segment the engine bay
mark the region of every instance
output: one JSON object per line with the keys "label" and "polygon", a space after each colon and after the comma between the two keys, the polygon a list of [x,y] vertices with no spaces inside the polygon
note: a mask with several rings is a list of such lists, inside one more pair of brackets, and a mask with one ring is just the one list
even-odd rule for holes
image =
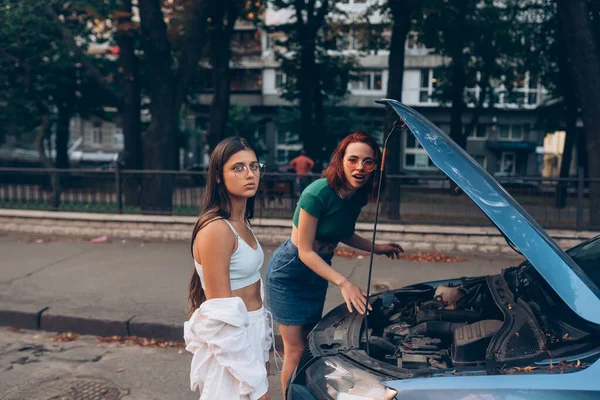
{"label": "engine bay", "polygon": [[[599,345],[596,327],[586,326],[581,319],[565,308],[549,288],[541,284],[531,270],[515,267],[504,271],[502,275],[468,278],[450,281],[436,286],[421,284],[383,293],[372,303],[373,311],[369,314],[368,327],[369,352],[371,357],[404,370],[466,369],[470,367],[485,367],[487,373],[495,373],[499,369],[511,366],[526,365],[543,359],[556,358],[595,348]],[[361,339],[361,347],[366,348],[367,335],[363,331]]]}
{"label": "engine bay", "polygon": [[458,282],[450,282],[434,288],[427,285],[418,285],[402,290],[384,294],[377,302],[375,310],[369,317],[369,343],[371,356],[392,365],[405,369],[445,369],[479,365],[485,362],[487,349],[493,337],[503,325],[504,317],[490,292],[486,278],[464,278]]}

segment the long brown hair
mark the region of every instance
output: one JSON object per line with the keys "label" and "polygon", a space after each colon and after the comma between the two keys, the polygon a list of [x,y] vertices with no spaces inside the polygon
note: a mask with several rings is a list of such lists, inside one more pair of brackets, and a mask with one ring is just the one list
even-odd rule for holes
{"label": "long brown hair", "polygon": [[[374,201],[377,197],[381,158],[381,151],[375,139],[370,134],[360,131],[356,131],[342,139],[332,154],[330,162],[323,174],[327,179],[328,184],[335,190],[338,191],[346,186],[346,178],[344,173],[343,158],[347,148],[352,143],[359,142],[364,143],[370,146],[374,153],[374,157],[377,167],[366,184],[358,190],[356,194],[367,197],[370,201]],[[382,183],[382,192],[385,186]]]}
{"label": "long brown hair", "polygon": [[[235,154],[243,150],[249,150],[254,151],[249,144],[246,139],[238,137],[229,137],[220,142],[215,148],[210,156],[203,204],[199,218],[194,227],[191,242],[192,258],[193,256],[194,242],[199,231],[210,222],[216,219],[228,219],[231,215],[231,201],[224,182],[223,173],[223,168],[226,162]],[[193,313],[206,299],[204,291],[202,287],[200,278],[195,269],[194,270],[190,281],[188,298],[191,307],[188,313]],[[254,197],[247,199],[245,217],[248,221],[253,217],[254,201]]]}

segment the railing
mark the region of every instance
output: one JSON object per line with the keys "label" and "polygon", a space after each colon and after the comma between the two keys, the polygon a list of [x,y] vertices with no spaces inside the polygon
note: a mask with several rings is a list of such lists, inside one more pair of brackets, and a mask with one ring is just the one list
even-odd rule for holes
{"label": "railing", "polygon": [[[204,194],[206,177],[205,172],[170,171],[75,169],[63,170],[8,168],[0,168],[0,208],[7,208],[108,213],[186,215],[198,215]],[[441,176],[416,176],[389,176],[383,198],[380,216],[381,222],[397,222],[421,224],[458,225],[489,225],[489,220],[465,194],[458,191],[449,179]],[[600,179],[497,178],[498,182],[545,228],[586,229],[600,228],[591,224],[592,201],[588,189],[590,184],[600,185]],[[300,188],[295,174],[267,173],[261,180],[254,207],[254,216],[266,218],[291,218],[297,202]],[[369,221],[374,220],[375,206],[370,204],[363,209],[360,220]],[[318,179],[318,175],[305,176],[305,183]]]}

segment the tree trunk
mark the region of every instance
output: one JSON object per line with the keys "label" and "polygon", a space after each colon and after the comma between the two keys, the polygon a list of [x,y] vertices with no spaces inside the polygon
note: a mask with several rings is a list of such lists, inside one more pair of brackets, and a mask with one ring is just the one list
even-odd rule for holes
{"label": "tree trunk", "polygon": [[314,39],[308,37],[304,33],[302,46],[301,53],[301,64],[298,76],[300,94],[299,95],[301,124],[301,137],[306,153],[313,159],[318,160],[319,151],[318,140],[319,134],[315,132],[315,126],[313,116],[313,96],[314,84],[312,80],[318,78],[314,76],[315,72],[315,48]]}
{"label": "tree trunk", "polygon": [[[410,31],[412,15],[416,5],[409,1],[403,0],[387,0],[391,11],[393,20],[388,67],[389,73],[387,87],[387,98],[402,101],[405,49],[405,44],[408,32]],[[385,200],[382,205],[382,214],[393,220],[400,220],[401,180],[392,180],[386,191]],[[400,131],[395,131],[388,141],[385,170],[388,175],[399,174],[401,167],[401,145],[402,139]],[[387,112],[384,121],[384,138],[390,131],[396,118],[395,113]],[[410,135],[410,131],[406,130],[405,134]]]}
{"label": "tree trunk", "polygon": [[[573,147],[575,146],[577,131],[576,125],[577,115],[577,109],[571,105],[567,104],[567,115],[565,135],[565,139],[559,174],[559,178],[564,179],[569,178],[569,173],[572,160]],[[566,205],[568,184],[565,182],[558,182],[556,194],[556,208],[564,208]]]}
{"label": "tree trunk", "polygon": [[585,177],[589,177],[589,167],[587,154],[586,149],[586,135],[585,128],[577,129],[577,155],[578,169],[583,168]]}
{"label": "tree trunk", "polygon": [[[124,149],[120,158],[126,171],[143,169],[140,114],[141,110],[141,89],[139,63],[135,50],[137,31],[131,20],[132,14],[132,7],[131,0],[124,0],[121,12],[115,16],[117,20],[117,29],[116,40],[120,50],[119,57],[119,63],[123,73],[123,99],[121,109],[121,115],[124,140]],[[139,176],[124,174],[123,179],[123,193],[125,197],[125,205],[135,207],[140,206],[141,192],[141,180]]]}
{"label": "tree trunk", "polygon": [[[239,8],[234,0],[215,2],[212,6],[211,49],[212,53],[213,83],[215,90],[210,109],[208,133],[208,140],[211,151],[226,135],[226,130],[230,107],[230,81],[231,81],[229,64],[231,57],[231,40],[233,33],[235,22],[239,13]],[[224,23],[226,18],[227,24]]]}
{"label": "tree trunk", "polygon": [[62,105],[59,105],[58,110],[58,118],[56,127],[55,142],[56,156],[55,167],[61,169],[68,169],[69,167],[68,145],[70,133],[69,130],[70,122],[73,111],[71,107]]}
{"label": "tree trunk", "polygon": [[[585,0],[558,0],[558,11],[559,23],[566,43],[570,43],[566,50],[571,62],[569,63],[581,106],[583,120],[587,137],[586,146],[588,155],[589,171],[590,178],[600,178],[600,159],[597,155],[600,150],[600,120],[597,115],[600,108],[600,60],[599,48],[592,30],[587,7]],[[591,226],[596,228],[600,227],[600,183],[590,183]]]}
{"label": "tree trunk", "polygon": [[[566,126],[565,133],[565,140],[559,174],[559,178],[568,178],[572,159],[572,155],[578,133],[576,124],[578,115],[578,109],[577,94],[573,86],[566,60],[561,60],[560,68],[561,88],[565,105]],[[557,185],[556,198],[556,208],[564,208],[566,205],[568,184],[561,182]]]}
{"label": "tree trunk", "polygon": [[464,96],[464,92],[466,85],[465,67],[460,56],[455,58],[452,61],[451,72],[452,86],[451,90],[452,96],[452,103],[450,111],[450,136],[461,148],[466,149],[466,136],[464,133],[462,118],[463,113],[465,109]]}
{"label": "tree trunk", "polygon": [[[51,160],[46,153],[45,142],[49,134],[50,125],[48,116],[44,115],[42,118],[42,123],[39,128],[36,137],[35,143],[40,159],[40,160],[46,169],[53,169],[55,167]],[[58,173],[54,172],[50,176],[50,185],[52,193],[51,205],[53,209],[58,209],[60,205],[61,190],[60,183],[60,178]]]}
{"label": "tree trunk", "polygon": [[[321,79],[315,79],[314,82],[313,94],[314,102],[313,101],[314,109],[314,130],[312,137],[316,143],[311,147],[314,147],[316,152],[315,157],[321,164],[326,156],[324,153],[324,142],[323,138],[327,138],[327,133],[325,117],[324,101],[324,97],[321,86]],[[315,65],[315,69],[317,76],[321,76],[319,67]]]}
{"label": "tree trunk", "polygon": [[[151,105],[150,110],[152,119],[148,130],[142,135],[144,168],[151,170],[174,170],[176,166],[176,137],[179,127],[178,123],[181,107],[191,76],[197,68],[203,45],[203,34],[206,21],[205,12],[207,1],[196,0],[187,11],[186,37],[177,63],[178,69],[174,72],[172,48],[167,36],[167,28],[161,8],[161,0],[144,0],[139,3],[142,42],[148,61],[149,71],[153,80],[150,90]],[[174,183],[173,176],[165,174],[148,175],[143,184],[142,211],[152,213],[171,213]]]}

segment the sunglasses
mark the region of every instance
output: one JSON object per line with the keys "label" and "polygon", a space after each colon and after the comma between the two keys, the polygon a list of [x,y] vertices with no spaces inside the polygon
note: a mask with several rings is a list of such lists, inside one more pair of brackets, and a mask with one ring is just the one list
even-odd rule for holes
{"label": "sunglasses", "polygon": [[362,161],[361,161],[356,157],[351,157],[345,160],[345,164],[348,168],[353,169],[354,169],[358,168],[359,164],[361,164],[363,169],[367,172],[371,172],[375,170],[377,166],[377,165],[374,160],[370,159],[366,159]]}

